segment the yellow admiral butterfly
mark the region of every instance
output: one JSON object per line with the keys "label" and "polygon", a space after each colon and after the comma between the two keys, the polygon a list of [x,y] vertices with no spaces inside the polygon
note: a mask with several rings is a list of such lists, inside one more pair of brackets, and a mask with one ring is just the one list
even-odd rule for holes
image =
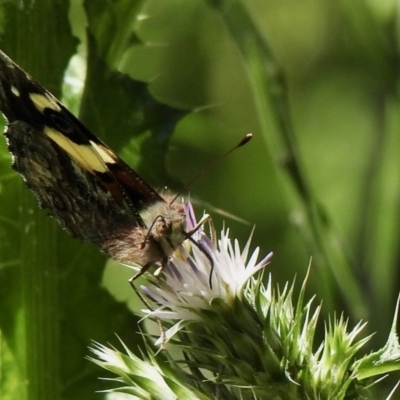
{"label": "yellow admiral butterfly", "polygon": [[5,132],[8,147],[13,157],[13,168],[21,174],[27,186],[36,196],[41,207],[47,209],[72,236],[91,242],[96,245],[111,258],[124,263],[141,265],[140,275],[155,263],[165,264],[169,257],[192,233],[185,231],[185,209],[183,204],[175,202],[170,194],[157,192],[149,185],[105,144],[95,136],[50,93],[25,72],[0,50],[0,108],[8,122]]}

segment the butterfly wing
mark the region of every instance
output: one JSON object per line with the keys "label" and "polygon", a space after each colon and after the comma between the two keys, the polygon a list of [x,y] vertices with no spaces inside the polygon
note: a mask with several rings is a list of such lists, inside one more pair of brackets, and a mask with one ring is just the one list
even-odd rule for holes
{"label": "butterfly wing", "polygon": [[42,208],[46,208],[70,234],[78,238],[90,241],[102,248],[105,241],[122,230],[144,225],[139,212],[155,202],[164,201],[158,193],[153,189],[106,145],[95,136],[52,95],[4,54],[0,50],[0,108],[8,122],[5,134],[9,149],[13,156],[13,166],[22,176],[28,187],[34,192]]}

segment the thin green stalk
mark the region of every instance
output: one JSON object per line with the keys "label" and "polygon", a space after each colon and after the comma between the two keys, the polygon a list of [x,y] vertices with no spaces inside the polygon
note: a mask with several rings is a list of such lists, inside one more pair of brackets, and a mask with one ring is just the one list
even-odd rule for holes
{"label": "thin green stalk", "polygon": [[[20,180],[16,176],[15,181],[19,191],[17,207],[21,210],[18,215],[18,224],[20,232],[19,243],[13,243],[17,248],[18,265],[13,273],[18,276],[19,282],[13,294],[13,317],[3,321],[8,342],[13,344],[14,357],[18,366],[18,376],[9,377],[9,381],[18,381],[18,399],[49,400],[60,399],[62,388],[60,374],[60,342],[61,328],[60,324],[58,274],[57,270],[55,225],[50,222],[44,213],[33,215],[32,210],[37,208],[37,202]],[[69,3],[62,0],[38,0],[20,3],[14,2],[3,6],[2,49],[19,62],[33,75],[57,95],[68,58],[68,53],[72,48],[73,39],[67,34],[69,29],[68,14]],[[5,398],[15,398],[12,393],[5,393]],[[61,49],[56,57],[54,48]]]}
{"label": "thin green stalk", "polygon": [[[22,211],[20,220],[21,226],[29,226],[29,233],[22,236],[21,251],[21,277],[22,303],[24,310],[24,328],[26,359],[26,382],[28,382],[27,399],[42,400],[60,398],[61,385],[60,378],[60,343],[59,308],[57,263],[54,244],[56,240],[55,225],[50,225],[48,221],[44,221],[44,215],[32,222],[32,214],[26,211]],[[22,210],[28,210],[36,206],[36,200],[26,196],[26,188],[21,185]],[[33,238],[41,238],[32,243]]]}
{"label": "thin green stalk", "polygon": [[[333,304],[333,290],[330,283],[331,274],[333,274],[340,288],[342,294],[354,316],[365,318],[367,313],[363,296],[346,254],[341,246],[339,237],[309,186],[304,169],[299,156],[292,124],[285,77],[284,73],[264,35],[262,36],[239,0],[209,0],[207,1],[219,11],[242,55],[253,91],[257,110],[264,138],[277,166],[285,171],[288,177],[288,184],[297,194],[297,207],[304,211],[306,226],[317,252],[329,269],[323,268],[318,269],[321,275],[324,294],[324,301]],[[276,132],[269,129],[268,113],[271,108],[278,128]]]}

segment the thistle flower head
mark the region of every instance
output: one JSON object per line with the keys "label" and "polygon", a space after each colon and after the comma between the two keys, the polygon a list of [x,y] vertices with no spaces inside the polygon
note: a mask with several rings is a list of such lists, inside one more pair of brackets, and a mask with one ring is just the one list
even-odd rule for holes
{"label": "thistle flower head", "polygon": [[[184,248],[164,267],[164,280],[160,283],[147,286],[142,286],[142,290],[153,300],[158,304],[158,308],[153,311],[147,310],[148,314],[161,320],[175,320],[179,322],[166,333],[165,338],[160,338],[159,343],[163,340],[168,339],[189,321],[199,320],[201,311],[211,311],[217,302],[228,308],[233,306],[236,300],[242,299],[243,289],[251,277],[267,265],[272,256],[271,252],[260,261],[257,261],[259,252],[257,247],[249,257],[251,239],[250,238],[242,251],[236,239],[233,244],[229,236],[229,230],[222,230],[221,236],[216,245],[205,235],[203,227],[200,227],[193,238],[198,245],[191,245],[188,249]],[[196,227],[196,222],[191,204],[187,203],[187,226],[189,231]]]}
{"label": "thistle flower head", "polygon": [[[94,361],[111,371],[122,370],[119,380],[133,387],[131,393],[150,392],[137,377],[148,363],[152,366],[149,371],[156,376],[151,385],[151,398],[158,399],[170,392],[171,398],[268,399],[333,399],[358,398],[364,387],[358,378],[377,375],[377,359],[385,368],[399,368],[397,335],[393,327],[391,336],[392,342],[381,351],[357,361],[355,355],[370,338],[356,339],[366,323],[359,323],[351,331],[344,317],[334,318],[326,324],[325,339],[319,346],[315,344],[315,335],[321,306],[313,307],[313,299],[304,304],[305,282],[301,288],[297,301],[293,301],[294,284],[284,286],[283,290],[273,287],[271,276],[265,285],[262,274],[254,275],[268,265],[272,252],[257,262],[259,250],[250,251],[250,238],[242,250],[237,240],[230,240],[228,228],[223,230],[219,239],[214,242],[205,233],[202,226],[191,237],[192,243],[176,252],[157,280],[147,286],[141,286],[144,292],[157,306],[152,310],[144,310],[149,317],[157,318],[168,330],[157,340],[158,345],[168,341],[179,348],[183,357],[173,357],[166,351],[154,355],[149,347],[146,361],[139,360],[126,349],[127,355],[113,355],[116,351],[99,346],[94,350],[100,361]],[[192,233],[197,224],[190,203],[187,207],[187,230]],[[117,360],[113,366],[109,364],[113,359]],[[185,389],[185,397],[180,397]]]}

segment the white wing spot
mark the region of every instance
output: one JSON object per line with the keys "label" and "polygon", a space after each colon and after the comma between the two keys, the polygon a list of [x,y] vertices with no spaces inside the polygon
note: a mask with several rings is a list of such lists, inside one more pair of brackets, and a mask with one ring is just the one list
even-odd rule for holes
{"label": "white wing spot", "polygon": [[116,158],[113,152],[109,149],[101,145],[99,145],[92,141],[90,141],[91,144],[105,163],[112,164],[116,163]]}
{"label": "white wing spot", "polygon": [[44,95],[36,93],[30,93],[29,97],[32,101],[37,109],[41,112],[43,112],[45,108],[51,109],[57,111],[61,111],[60,107],[57,103],[55,99],[46,94]]}
{"label": "white wing spot", "polygon": [[61,133],[55,130],[45,126],[45,134],[56,143],[62,149],[74,160],[84,169],[92,173],[96,171],[103,173],[107,171],[107,168],[101,158],[100,154],[97,154],[94,148],[90,145],[80,145],[75,143]]}
{"label": "white wing spot", "polygon": [[11,86],[11,91],[14,95],[18,97],[20,96],[20,92],[19,91],[15,86]]}

